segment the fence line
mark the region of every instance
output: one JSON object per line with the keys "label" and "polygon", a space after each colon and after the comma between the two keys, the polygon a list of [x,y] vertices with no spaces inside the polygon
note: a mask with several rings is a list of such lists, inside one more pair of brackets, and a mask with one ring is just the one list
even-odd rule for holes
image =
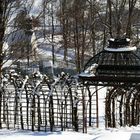
{"label": "fence line", "polygon": [[[2,88],[0,99],[0,124],[1,128],[13,129],[22,129],[36,131],[56,131],[60,130],[62,131],[67,129],[68,130],[81,131],[85,132],[86,126],[88,125],[93,126],[97,124],[95,124],[96,114],[92,112],[92,108],[96,106],[95,103],[92,102],[91,95],[94,88],[90,91],[86,89],[88,87],[83,88],[89,92],[84,92],[84,99],[82,93],[83,85],[77,83],[75,79],[67,78],[59,78],[59,80],[52,82],[45,78],[41,80],[37,79],[21,79],[18,77],[15,78],[11,78],[6,82]],[[87,119],[85,124],[84,114],[86,112]]]}

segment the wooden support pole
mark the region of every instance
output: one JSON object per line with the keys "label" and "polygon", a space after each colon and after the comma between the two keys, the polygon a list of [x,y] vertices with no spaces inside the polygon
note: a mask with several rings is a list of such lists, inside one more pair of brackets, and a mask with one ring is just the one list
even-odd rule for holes
{"label": "wooden support pole", "polygon": [[82,100],[83,114],[83,133],[87,133],[87,113],[86,108],[85,95],[84,85],[83,84],[82,93]]}
{"label": "wooden support pole", "polygon": [[98,96],[98,88],[99,87],[95,86],[96,94],[96,126],[98,129],[99,125],[99,109]]}

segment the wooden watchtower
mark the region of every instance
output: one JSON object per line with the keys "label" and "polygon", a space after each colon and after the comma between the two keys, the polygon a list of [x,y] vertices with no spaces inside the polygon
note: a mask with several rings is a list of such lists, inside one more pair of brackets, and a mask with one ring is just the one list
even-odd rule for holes
{"label": "wooden watchtower", "polygon": [[[105,121],[106,127],[112,127],[130,125],[128,126],[134,125],[138,125],[140,122],[140,112],[139,114],[140,108],[140,58],[137,54],[137,48],[133,46],[131,46],[130,40],[126,38],[124,39],[110,39],[109,41],[109,45],[100,52],[90,59],[86,64],[83,71],[79,76],[80,80],[82,81],[84,86],[95,86],[99,87],[100,86],[107,87],[107,89],[105,101]],[[98,111],[97,109],[97,113],[98,115]]]}

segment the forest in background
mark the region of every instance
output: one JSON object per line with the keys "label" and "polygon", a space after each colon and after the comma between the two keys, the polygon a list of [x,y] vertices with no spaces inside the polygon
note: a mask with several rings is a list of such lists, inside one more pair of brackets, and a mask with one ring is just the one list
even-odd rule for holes
{"label": "forest in background", "polygon": [[[43,31],[42,37],[49,40],[52,50],[52,63],[55,64],[55,50],[57,46],[54,42],[57,36],[61,36],[61,41],[60,39],[59,44],[63,50],[63,60],[67,67],[68,61],[68,54],[69,49],[73,49],[75,54],[75,58],[76,69],[79,73],[82,69],[86,60],[87,55],[93,56],[96,54],[106,46],[109,38],[124,38],[129,37],[132,41],[132,45],[139,47],[140,37],[140,1],[138,0],[80,0],[41,0],[0,0],[0,74],[2,71],[2,67],[4,63],[13,57],[13,53],[17,54],[19,51],[23,52],[15,58],[15,62],[19,59],[27,57],[29,59],[32,52],[30,39],[18,41],[18,42],[15,41],[11,46],[10,44],[6,50],[4,47],[4,43],[7,42],[9,34],[16,33],[21,29],[27,37],[31,36],[36,28]],[[56,27],[59,27],[59,32],[56,31]],[[15,39],[13,36],[13,40]],[[15,52],[12,51],[15,50]]]}

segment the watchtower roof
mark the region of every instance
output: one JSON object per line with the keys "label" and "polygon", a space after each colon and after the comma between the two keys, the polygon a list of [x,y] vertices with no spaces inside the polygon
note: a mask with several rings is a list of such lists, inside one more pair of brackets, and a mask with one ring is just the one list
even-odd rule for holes
{"label": "watchtower roof", "polygon": [[105,51],[118,52],[125,52],[132,51],[136,51],[136,47],[131,46],[130,39],[128,38],[121,39],[119,38],[113,39],[115,38],[110,38],[112,39],[109,39],[108,43],[109,41],[109,45],[103,49],[107,50]]}
{"label": "watchtower roof", "polygon": [[[100,52],[93,57],[87,62],[81,75],[79,76],[83,78],[88,77],[88,79],[91,80],[89,77],[94,77],[94,80],[97,79],[102,82],[103,79],[107,79],[105,80],[108,81],[110,77],[112,81],[118,80],[119,79],[120,81],[130,77],[134,83],[136,79],[139,78],[138,80],[140,83],[140,58],[136,53],[136,48],[129,46],[130,44],[130,40],[124,39],[115,39],[113,40],[109,40],[109,46],[108,46]],[[128,79],[128,83],[130,80]]]}

